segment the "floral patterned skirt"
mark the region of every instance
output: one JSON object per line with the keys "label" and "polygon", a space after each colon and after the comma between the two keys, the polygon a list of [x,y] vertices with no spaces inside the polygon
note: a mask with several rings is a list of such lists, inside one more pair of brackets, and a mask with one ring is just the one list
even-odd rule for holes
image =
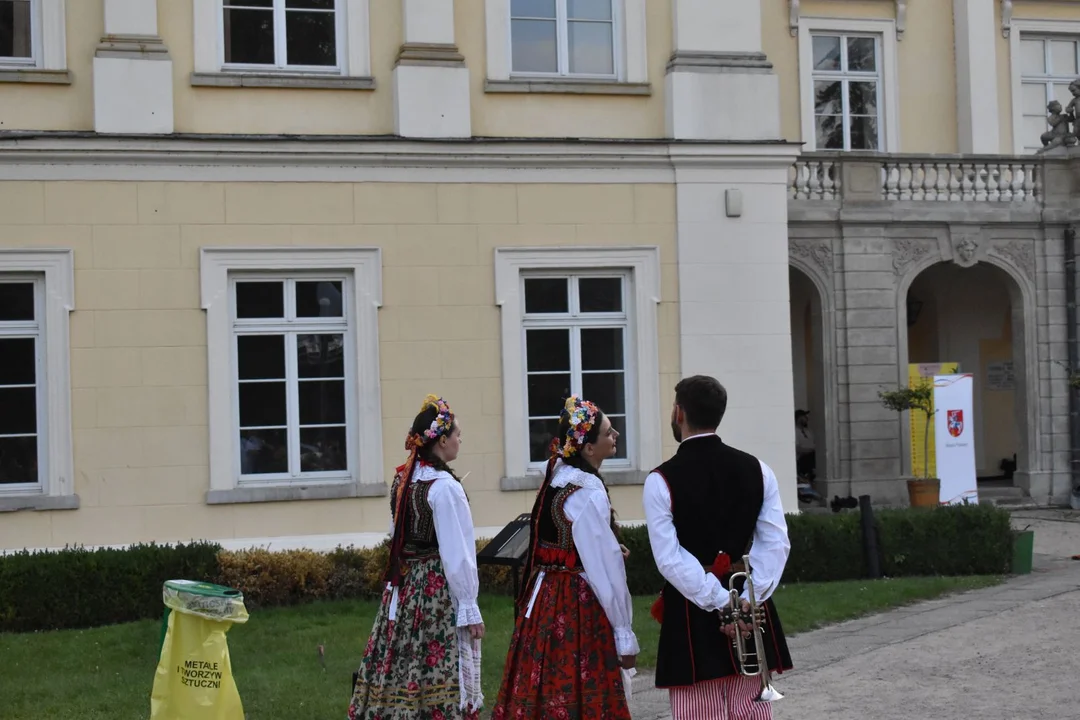
{"label": "floral patterned skirt", "polygon": [[440,558],[435,557],[407,560],[397,598],[395,620],[391,619],[392,591],[386,589],[359,670],[347,716],[349,720],[476,720],[479,712],[462,710],[462,695],[459,671],[459,637],[454,609]]}
{"label": "floral patterned skirt", "polygon": [[560,720],[630,720],[613,629],[594,593],[580,574],[548,571],[545,575],[529,616],[519,615],[507,659],[505,673],[493,714],[493,720],[555,719]]}

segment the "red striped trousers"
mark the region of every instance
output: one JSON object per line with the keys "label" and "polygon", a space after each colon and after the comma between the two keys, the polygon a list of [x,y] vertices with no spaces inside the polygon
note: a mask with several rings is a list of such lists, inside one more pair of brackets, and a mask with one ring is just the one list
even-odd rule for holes
{"label": "red striped trousers", "polygon": [[701,682],[691,686],[669,689],[673,720],[772,720],[771,704],[753,702],[760,692],[761,678],[735,675],[719,679]]}

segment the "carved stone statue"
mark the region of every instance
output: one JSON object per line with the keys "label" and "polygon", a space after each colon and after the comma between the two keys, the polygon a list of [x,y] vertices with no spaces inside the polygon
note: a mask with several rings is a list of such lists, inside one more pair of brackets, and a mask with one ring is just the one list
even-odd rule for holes
{"label": "carved stone statue", "polygon": [[[1075,131],[1076,115],[1065,112],[1058,101],[1054,100],[1049,103],[1047,107],[1049,114],[1047,121],[1051,129],[1041,135],[1041,140],[1043,147],[1037,152],[1044,153],[1056,148],[1076,145],[1078,141],[1077,135]],[[1070,87],[1074,94],[1074,99],[1070,102],[1069,107],[1076,112],[1080,95],[1080,85],[1075,81]]]}

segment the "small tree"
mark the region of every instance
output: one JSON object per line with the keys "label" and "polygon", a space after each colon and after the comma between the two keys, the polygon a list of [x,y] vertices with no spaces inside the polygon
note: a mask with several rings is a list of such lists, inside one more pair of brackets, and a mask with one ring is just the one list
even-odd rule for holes
{"label": "small tree", "polygon": [[933,404],[933,385],[929,380],[924,380],[913,387],[900,387],[894,390],[879,391],[879,397],[886,408],[899,412],[908,411],[920,411],[925,415],[926,421],[924,432],[924,468],[923,479],[929,480],[929,459],[928,454],[930,422],[934,413]]}

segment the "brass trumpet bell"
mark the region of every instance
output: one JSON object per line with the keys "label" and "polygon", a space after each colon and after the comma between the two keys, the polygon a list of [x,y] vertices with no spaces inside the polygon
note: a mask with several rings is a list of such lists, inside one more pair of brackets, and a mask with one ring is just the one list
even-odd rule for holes
{"label": "brass trumpet bell", "polygon": [[[784,697],[772,684],[770,671],[764,648],[764,626],[766,622],[764,607],[757,605],[752,579],[748,570],[731,574],[729,582],[729,592],[730,606],[721,612],[721,624],[726,625],[739,620],[750,627],[750,636],[753,641],[753,651],[748,646],[748,639],[736,629],[733,641],[733,649],[738,660],[740,674],[749,677],[761,677],[761,689],[754,702],[773,702]],[[741,601],[734,582],[741,577],[745,579],[745,585],[749,599],[749,612],[744,612],[741,608]],[[743,564],[744,568],[750,568],[749,555],[743,555]]]}

